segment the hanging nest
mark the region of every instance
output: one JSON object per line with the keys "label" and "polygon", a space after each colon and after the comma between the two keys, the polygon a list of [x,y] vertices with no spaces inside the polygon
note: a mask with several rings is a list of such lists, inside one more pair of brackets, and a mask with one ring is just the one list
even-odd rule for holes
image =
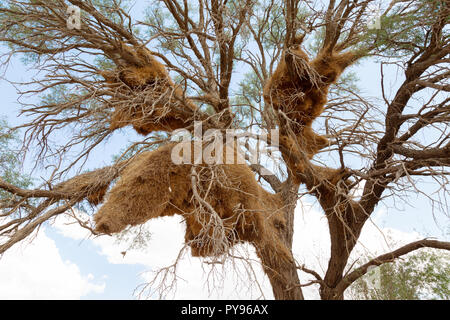
{"label": "hanging nest", "polygon": [[[170,144],[153,151],[141,154],[125,169],[116,185],[110,190],[105,203],[95,215],[96,231],[109,234],[122,231],[126,226],[142,224],[153,218],[178,214],[184,217],[186,224],[185,242],[191,247],[193,256],[217,256],[225,253],[235,244],[249,242],[260,248],[264,247],[271,248],[278,257],[287,261],[293,258],[280,239],[279,233],[285,226],[285,220],[283,206],[279,196],[268,193],[258,184],[252,171],[244,164],[195,165],[187,164],[176,165],[172,161],[171,155],[174,144]],[[225,148],[224,155],[231,150]]]}
{"label": "hanging nest", "polygon": [[65,193],[72,195],[70,196],[76,198],[86,198],[90,204],[97,205],[102,202],[111,182],[115,179],[126,164],[126,160],[114,166],[107,167],[78,175],[66,181],[55,186],[52,190]]}
{"label": "hanging nest", "polygon": [[[264,97],[266,104],[284,113],[288,119],[292,120],[289,125],[297,139],[298,144],[310,159],[323,148],[328,145],[328,140],[323,136],[316,134],[311,127],[313,121],[323,112],[327,99],[329,86],[337,81],[344,69],[356,59],[356,55],[352,52],[344,53],[336,53],[331,50],[323,49],[315,59],[310,61],[306,53],[302,50],[300,45],[296,44],[285,51],[281,60],[273,74],[268,80],[264,88]],[[286,121],[282,116],[281,119],[282,123]],[[289,144],[295,144],[292,140]]]}
{"label": "hanging nest", "polygon": [[198,109],[196,105],[184,97],[184,92],[171,80],[165,67],[144,47],[136,48],[126,45],[122,45],[122,55],[129,58],[118,62],[118,67],[113,71],[104,71],[100,72],[108,85],[114,93],[107,103],[114,108],[110,121],[110,129],[114,130],[131,124],[138,133],[145,135],[158,130],[170,131],[186,127],[186,120],[191,120]]}
{"label": "hanging nest", "polygon": [[266,102],[276,110],[281,110],[291,119],[295,121],[302,126],[309,126],[312,122],[322,111],[324,106],[327,101],[327,93],[328,85],[323,82],[320,75],[312,65],[306,53],[297,45],[285,51],[281,60],[276,69],[266,83],[264,90],[264,97]]}

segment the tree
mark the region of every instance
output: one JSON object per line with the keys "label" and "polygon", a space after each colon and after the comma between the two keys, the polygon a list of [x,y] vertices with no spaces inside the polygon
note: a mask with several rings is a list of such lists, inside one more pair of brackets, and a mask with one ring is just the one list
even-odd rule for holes
{"label": "tree", "polygon": [[[237,243],[248,242],[254,246],[277,299],[303,299],[302,286],[319,283],[322,299],[342,299],[344,291],[372,267],[381,265],[423,247],[450,250],[450,243],[426,238],[375,258],[360,266],[346,270],[348,260],[363,227],[380,202],[402,198],[410,192],[421,192],[445,213],[447,168],[450,163],[448,137],[448,55],[450,51],[448,24],[449,9],[447,2],[430,0],[391,2],[380,12],[381,29],[367,27],[375,1],[331,1],[325,7],[295,0],[285,0],[281,6],[275,1],[228,0],[199,1],[195,3],[167,0],[152,4],[143,22],[134,20],[125,4],[114,0],[24,1],[8,0],[0,8],[0,41],[9,45],[9,52],[2,58],[5,65],[11,55],[20,55],[37,70],[37,75],[23,85],[22,95],[39,94],[42,100],[37,104],[23,102],[25,145],[39,147],[37,161],[51,161],[57,164],[51,176],[40,188],[28,189],[0,180],[0,188],[15,195],[18,201],[8,207],[7,216],[20,209],[27,213],[0,227],[0,235],[8,237],[0,246],[0,254],[28,236],[43,223],[87,199],[93,205],[101,204],[108,189],[108,197],[95,216],[96,225],[81,224],[96,234],[120,232],[127,225],[137,225],[157,216],[179,214],[186,220],[186,244],[195,256],[236,259],[230,252]],[[216,129],[225,134],[227,129],[255,130],[252,137],[268,136],[268,142],[276,145],[273,129],[279,129],[280,174],[269,174],[260,162],[247,165],[188,164],[176,165],[168,160],[174,144],[167,144],[167,134],[183,128],[194,133],[194,122],[201,122],[203,130]],[[315,195],[327,218],[331,241],[331,255],[325,275],[298,264],[292,256],[293,220],[298,198],[305,194]],[[113,132],[129,125],[145,137],[130,148],[136,156],[117,159],[111,166],[65,179],[71,169],[80,168],[95,147],[106,142]],[[350,76],[339,77],[349,66],[367,57],[379,57],[383,82],[382,101],[372,102],[358,93]],[[394,64],[402,73],[402,82],[392,97],[387,95],[384,85],[384,70]],[[421,178],[435,181],[440,191],[431,196],[420,182]],[[52,137],[63,132],[68,138],[60,147],[50,143]],[[299,282],[298,272],[306,272],[314,278],[307,285]],[[62,161],[69,151],[78,153],[69,164]],[[351,191],[362,185],[362,197],[354,198]],[[25,206],[27,199],[37,199],[38,205]],[[335,170],[327,159],[334,159],[341,166]],[[243,71],[249,72],[240,82],[235,77]],[[160,146],[153,154],[146,151],[156,146]],[[254,143],[245,143],[249,153]],[[426,133],[427,142],[419,137]]]}
{"label": "tree", "polygon": [[450,262],[448,254],[441,255],[437,252],[424,250],[410,254],[401,261],[381,265],[378,272],[379,278],[379,287],[371,287],[368,283],[367,275],[357,280],[349,289],[350,296],[355,299],[397,300],[437,299],[448,300],[450,296],[450,283],[449,274]]}

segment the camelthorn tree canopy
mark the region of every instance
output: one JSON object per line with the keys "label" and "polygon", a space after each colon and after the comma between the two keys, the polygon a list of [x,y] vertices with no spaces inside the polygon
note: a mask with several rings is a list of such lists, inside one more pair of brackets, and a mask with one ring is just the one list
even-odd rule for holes
{"label": "camelthorn tree canopy", "polygon": [[[323,299],[343,299],[345,290],[374,266],[382,265],[423,247],[450,250],[449,242],[426,239],[410,243],[356,266],[348,266],[349,258],[363,228],[379,204],[389,198],[405,198],[411,191],[427,194],[436,209],[448,212],[446,205],[448,167],[450,163],[448,86],[450,44],[448,31],[449,3],[440,0],[382,1],[278,1],[228,0],[194,1],[166,0],[149,2],[144,20],[131,16],[128,1],[103,0],[0,0],[0,41],[9,48],[1,61],[6,68],[12,56],[18,56],[37,73],[19,86],[24,122],[15,129],[24,132],[24,148],[36,149],[36,162],[54,163],[55,169],[42,184],[32,189],[13,180],[0,179],[1,200],[0,254],[26,238],[47,221],[86,201],[95,207],[92,222],[78,221],[94,234],[110,234],[164,215],[181,215],[186,223],[185,241],[194,256],[235,259],[231,253],[236,244],[248,242],[255,248],[262,267],[270,281],[276,299],[303,299],[302,286],[317,284]],[[249,133],[251,139],[263,138],[279,150],[280,160],[267,167],[250,156],[254,143],[246,141],[237,152],[226,147],[212,151],[217,162],[174,163],[170,156],[177,143],[170,141],[170,134],[182,129],[195,134],[198,122],[204,131],[215,128],[220,143],[231,129]],[[304,193],[316,197],[327,219],[331,242],[329,263],[324,273],[299,265],[292,254],[294,210]],[[107,143],[113,132],[129,126],[143,137],[106,167],[72,176],[75,169],[79,172],[96,147]],[[356,80],[345,70],[364,59],[379,59],[382,83],[378,101],[368,99],[358,92]],[[383,67],[396,66],[401,77],[400,86],[386,89]],[[209,148],[212,139],[192,139],[183,146]],[[429,195],[419,182],[425,180],[438,185],[438,192]],[[298,272],[309,273],[314,279],[306,285],[299,282]],[[244,160],[233,164],[222,161],[227,155]],[[66,141],[54,145],[53,138],[62,135]],[[39,96],[39,103],[27,101],[30,95]],[[353,196],[356,188],[363,190],[360,197]]]}

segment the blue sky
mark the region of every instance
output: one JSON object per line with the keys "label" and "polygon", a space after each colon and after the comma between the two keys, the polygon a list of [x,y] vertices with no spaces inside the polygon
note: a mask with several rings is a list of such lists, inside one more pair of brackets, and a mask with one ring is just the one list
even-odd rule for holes
{"label": "blue sky", "polygon": [[[46,297],[67,297],[62,293],[66,291],[73,292],[68,298],[95,299],[134,299],[133,292],[136,287],[149,279],[142,272],[155,269],[159,266],[169,265],[176,257],[177,250],[182,247],[182,234],[180,222],[174,218],[150,222],[147,227],[153,234],[151,241],[155,247],[128,251],[124,258],[121,253],[126,245],[115,243],[113,239],[98,239],[86,238],[84,231],[74,225],[68,226],[56,221],[54,225],[46,225],[35,248],[37,252],[47,252],[42,255],[49,258],[47,265],[45,260],[38,263],[49,272],[48,277],[52,277],[52,260],[60,267],[53,274],[61,277],[59,282],[47,287],[42,284],[47,280],[43,272],[27,275],[19,268],[14,268],[14,264],[22,261],[33,264],[33,258],[26,247],[4,256],[0,262],[0,280],[20,288],[16,293],[17,297],[40,297],[42,289],[49,293]],[[434,236],[440,239],[448,238],[449,217],[437,215],[437,222],[433,220],[430,204],[422,195],[410,199],[411,207],[387,202],[388,207],[381,206],[376,210],[375,218],[377,225],[400,242],[423,236]],[[302,211],[300,207],[296,216],[298,227],[298,256],[319,269],[326,264],[327,232],[317,208]],[[203,283],[207,276],[202,272],[200,259],[186,257],[183,263],[187,270],[176,297],[181,298],[189,297],[200,298],[205,297]],[[111,157],[137,136],[128,128],[115,134],[109,143],[96,149],[87,166],[91,168],[100,167],[111,162]],[[366,61],[353,69],[360,79],[359,86],[366,95],[380,98],[380,65],[374,61]],[[17,117],[20,106],[17,102],[18,96],[14,87],[4,80],[0,80],[0,117],[6,116],[11,126],[21,124],[24,119]],[[14,58],[4,77],[13,81],[26,81],[30,73],[20,61]],[[258,291],[238,296],[233,283],[238,281],[231,275],[225,279],[224,293],[213,293],[212,297],[259,297]],[[377,228],[369,227],[364,235],[368,240],[367,245],[371,250],[382,252],[385,248],[376,241]],[[392,82],[391,88],[395,88],[401,78],[401,74],[397,74],[395,69],[391,66],[384,76]],[[33,158],[25,161],[23,171],[28,172],[33,165]],[[305,259],[317,249],[321,256],[313,261]],[[78,279],[76,285],[64,280],[69,276]],[[45,176],[45,172],[41,170],[34,173],[36,177]],[[30,279],[42,276],[44,282],[35,282]],[[264,291],[270,299],[270,292],[265,281]],[[0,283],[0,297],[9,297],[2,289]],[[264,280],[260,269],[257,277]],[[316,242],[308,240],[307,235],[311,236]],[[45,244],[50,244],[51,250],[47,250]],[[5,48],[0,48],[1,53],[5,52]],[[17,282],[7,282],[9,278]]]}

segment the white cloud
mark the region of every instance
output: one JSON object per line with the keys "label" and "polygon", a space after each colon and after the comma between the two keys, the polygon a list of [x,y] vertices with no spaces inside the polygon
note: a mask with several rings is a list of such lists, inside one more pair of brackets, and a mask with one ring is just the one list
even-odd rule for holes
{"label": "white cloud", "polygon": [[[206,264],[202,259],[191,257],[188,249],[177,264],[177,275],[176,290],[171,290],[167,298],[186,299],[251,299],[258,298],[273,299],[270,283],[260,267],[253,249],[249,246],[238,246],[236,250],[255,262],[246,265],[237,259],[234,263],[216,264]],[[90,239],[98,248],[100,254],[105,256],[111,264],[142,264],[150,271],[140,275],[144,283],[148,283],[154,278],[155,272],[174,263],[180,250],[183,246],[184,226],[180,217],[165,217],[151,220],[142,226],[143,230],[151,232],[151,238],[146,249],[129,249],[130,243],[126,241],[118,243],[113,237],[105,236]],[[317,206],[306,203],[299,203],[296,214],[293,252],[299,264],[303,264],[323,275],[327,267],[330,253],[330,243],[329,232],[326,218]],[[416,233],[406,233],[398,230],[378,227],[376,223],[386,216],[386,209],[381,207],[374,214],[374,219],[366,224],[361,234],[360,240],[350,258],[350,264],[358,258],[357,266],[364,257],[378,255],[393,249],[389,244],[396,243],[393,247],[418,239],[420,235]],[[70,220],[55,222],[54,227],[62,234],[77,240],[83,238],[84,230],[77,225],[66,223]],[[319,299],[317,287],[311,286],[304,289],[305,297],[311,299]],[[300,273],[301,283],[305,283],[311,280],[311,275]],[[157,291],[149,298],[158,298]],[[169,279],[174,274],[168,273]],[[151,289],[158,288],[156,284]]]}
{"label": "white cloud", "polygon": [[[219,263],[202,263],[210,259],[202,259],[190,256],[190,249],[187,249],[177,266],[177,272],[178,280],[176,286],[176,291],[166,298],[187,299],[256,299],[261,298],[272,299],[273,297],[269,284],[258,262],[254,249],[247,245],[235,246],[233,253],[234,255],[246,258],[248,262],[241,260],[227,261],[223,264]],[[147,251],[153,259],[148,259],[146,264],[150,268],[149,272],[142,275],[144,281],[149,282],[154,279],[157,271],[174,263],[180,250],[183,246],[184,239],[179,236],[184,234],[184,230],[180,231],[179,225],[182,219],[176,218],[157,219],[158,228],[154,228],[153,238]],[[156,289],[159,284],[158,280],[152,289]],[[158,298],[158,292],[151,297]],[[165,246],[166,238],[170,244]],[[172,235],[171,239],[167,239],[167,235]],[[156,227],[151,223],[148,227]]]}
{"label": "white cloud", "polygon": [[50,224],[62,235],[69,238],[76,240],[82,240],[87,238],[91,235],[90,231],[86,229],[81,227],[80,225],[74,218],[70,216],[75,214],[78,219],[84,222],[89,221],[90,219],[89,215],[74,208],[70,213],[70,215],[66,214],[60,215],[55,218]]}
{"label": "white cloud", "polygon": [[93,275],[83,276],[80,271],[77,265],[69,261],[64,261],[61,257],[58,249],[54,241],[46,235],[45,229],[41,229],[32,242],[26,241],[18,244],[9,249],[0,259],[0,299],[78,299],[90,293],[102,293],[106,284],[98,284],[93,282],[94,278]]}
{"label": "white cloud", "polygon": [[[235,254],[247,255],[255,261],[249,265],[237,260],[233,266],[229,263],[222,265],[217,264],[213,265],[202,263],[203,259],[190,257],[190,249],[185,250],[182,258],[177,265],[177,279],[176,291],[171,291],[167,298],[186,299],[218,299],[273,298],[269,284],[263,273],[253,249],[249,246],[238,246]],[[154,219],[149,221],[142,226],[143,231],[151,233],[151,238],[145,249],[130,249],[130,241],[117,242],[114,237],[102,236],[89,239],[100,249],[98,253],[106,257],[110,264],[143,264],[148,271],[140,275],[144,284],[153,279],[156,271],[173,264],[184,244],[184,234],[185,226],[180,216]],[[85,232],[69,217],[60,217],[53,223],[53,227],[61,234],[75,240],[80,240]],[[149,292],[153,292],[156,286],[149,291],[143,293],[142,297],[148,297]],[[159,294],[155,293],[149,298],[157,298]],[[249,288],[247,283],[254,284]],[[254,281],[256,276],[258,283]],[[82,216],[81,212],[76,215]],[[137,290],[136,295],[141,291]]]}
{"label": "white cloud", "polygon": [[[148,266],[170,264],[178,251],[181,249],[184,241],[184,225],[178,217],[165,217],[151,220],[142,226],[143,230],[151,234],[151,238],[144,250],[129,249],[132,241],[126,241],[118,242],[115,238],[107,236],[100,236],[92,240],[98,246],[102,255],[105,255],[110,263],[119,264],[142,264]],[[126,251],[125,256],[121,253]]]}

